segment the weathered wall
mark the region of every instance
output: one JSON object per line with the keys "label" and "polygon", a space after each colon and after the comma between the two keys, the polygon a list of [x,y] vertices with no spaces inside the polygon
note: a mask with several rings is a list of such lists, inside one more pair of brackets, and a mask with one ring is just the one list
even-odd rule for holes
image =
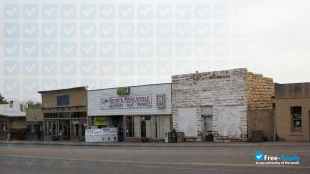
{"label": "weathered wall", "polygon": [[70,97],[69,106],[87,106],[87,93],[86,89],[74,89],[70,90],[60,90],[57,92],[42,93],[42,107],[45,108],[53,108],[57,107],[57,96],[64,95],[69,95]]}
{"label": "weathered wall", "polygon": [[249,110],[266,109],[273,109],[273,101],[272,97],[275,96],[275,86],[272,78],[268,78],[258,74],[256,74],[249,72],[247,76],[247,92],[248,108]]}
{"label": "weathered wall", "polygon": [[[276,120],[275,119],[276,125],[276,129],[279,140],[290,141],[298,141],[302,142],[306,141],[310,141],[310,98],[292,98],[290,99],[276,99],[276,108],[275,112]],[[301,131],[293,131],[292,128],[292,117],[290,108],[296,106],[301,106],[302,108],[302,127]]]}
{"label": "weathered wall", "polygon": [[41,109],[39,108],[40,109],[34,108],[28,108],[26,111],[26,120],[30,122],[41,121],[43,121],[43,114]]}
{"label": "weathered wall", "polygon": [[249,110],[248,113],[248,139],[249,141],[259,138],[257,137],[253,137],[254,130],[255,131],[262,131],[266,139],[269,141],[273,140],[274,130],[274,111],[269,109],[261,109],[259,110]]}
{"label": "weathered wall", "polygon": [[213,108],[213,130],[214,134],[221,138],[236,139],[246,139],[247,135],[247,117],[246,119],[247,103],[246,97],[247,91],[246,87],[247,69],[233,69],[233,70],[210,72],[172,76],[172,89],[173,121],[173,127],[180,131],[184,131],[186,136],[198,136],[201,131],[202,125],[202,114],[204,106],[209,106]]}
{"label": "weathered wall", "polygon": [[267,139],[272,141],[274,124],[273,123],[274,118],[273,117],[273,98],[275,94],[275,86],[272,78],[268,78],[263,76],[259,74],[256,74],[249,72],[247,76],[247,91],[248,111],[247,116],[248,114],[248,138],[251,139],[255,138],[252,136],[254,131],[262,131]]}

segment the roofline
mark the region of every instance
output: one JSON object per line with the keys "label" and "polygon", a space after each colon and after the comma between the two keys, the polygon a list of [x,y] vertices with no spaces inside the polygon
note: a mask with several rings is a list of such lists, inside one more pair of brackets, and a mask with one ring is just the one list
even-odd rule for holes
{"label": "roofline", "polygon": [[[208,73],[219,72],[230,71],[245,70],[248,72],[252,72],[247,69],[249,68],[233,68],[231,69],[216,70],[210,71],[205,71],[201,72],[197,70],[199,74],[200,73]],[[175,77],[187,75],[192,75],[196,74],[196,72],[192,72],[190,73],[182,74],[178,74],[172,75],[172,78]]]}
{"label": "roofline", "polygon": [[78,89],[83,89],[87,90],[88,87],[86,86],[81,86],[79,87],[66,88],[62,89],[49,90],[43,91],[38,91],[38,93],[42,94],[46,93],[50,93],[57,92],[66,91]]}
{"label": "roofline", "polygon": [[292,83],[274,83],[277,85],[295,85],[308,84],[310,85],[310,82],[295,82],[297,83],[294,82]]}
{"label": "roofline", "polygon": [[97,89],[87,90],[90,91],[94,91],[107,90],[116,89],[126,87],[140,87],[151,86],[164,85],[168,85],[168,84],[172,85],[172,83],[159,83],[155,84],[149,84],[141,85],[127,86],[116,87],[108,88]]}

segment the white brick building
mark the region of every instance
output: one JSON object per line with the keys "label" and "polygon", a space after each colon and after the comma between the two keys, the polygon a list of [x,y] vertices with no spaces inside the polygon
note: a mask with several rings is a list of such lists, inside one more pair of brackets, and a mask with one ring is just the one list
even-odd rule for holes
{"label": "white brick building", "polygon": [[272,79],[251,73],[244,69],[233,69],[233,70],[198,73],[172,76],[172,97],[173,119],[173,126],[177,131],[184,132],[186,137],[191,137],[200,139],[212,134],[215,140],[229,139],[244,140],[248,140],[254,131],[261,130],[267,135],[271,134],[258,125],[257,113],[268,112],[267,116],[261,116],[260,122],[268,122],[270,118],[271,111],[272,107],[273,85]]}

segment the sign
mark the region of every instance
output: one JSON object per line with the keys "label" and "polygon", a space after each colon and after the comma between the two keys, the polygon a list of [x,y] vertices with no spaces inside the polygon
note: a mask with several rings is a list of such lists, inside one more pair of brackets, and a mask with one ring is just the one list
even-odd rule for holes
{"label": "sign", "polygon": [[107,109],[126,109],[145,108],[151,108],[152,106],[152,96],[127,96],[123,97],[112,97],[108,99],[101,99],[102,108],[101,106],[101,108],[102,110]]}
{"label": "sign", "polygon": [[85,134],[85,141],[88,142],[97,142],[110,143],[117,142],[118,140],[118,133],[117,128],[104,128],[102,129],[86,129]]}
{"label": "sign", "polygon": [[130,88],[128,87],[121,87],[117,89],[117,95],[122,96],[126,96],[130,94]]}
{"label": "sign", "polygon": [[107,121],[105,117],[95,117],[95,125],[98,126],[107,125],[106,121]]}
{"label": "sign", "polygon": [[164,94],[160,94],[162,95],[157,95],[156,98],[157,107],[160,109],[164,109],[166,106],[166,95]]}

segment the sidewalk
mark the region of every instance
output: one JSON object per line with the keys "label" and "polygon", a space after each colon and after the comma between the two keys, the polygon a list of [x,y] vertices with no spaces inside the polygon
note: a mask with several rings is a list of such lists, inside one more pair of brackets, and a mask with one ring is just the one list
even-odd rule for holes
{"label": "sidewalk", "polygon": [[224,143],[202,142],[180,143],[131,143],[127,142],[111,143],[89,143],[83,142],[61,141],[8,141],[0,140],[0,145],[6,145],[4,144],[13,145],[49,145],[70,146],[92,146],[113,147],[238,147],[243,146],[247,147],[256,146],[286,146],[284,147],[291,146],[306,146],[310,147],[310,143],[308,142],[266,142],[258,143],[238,142]]}

